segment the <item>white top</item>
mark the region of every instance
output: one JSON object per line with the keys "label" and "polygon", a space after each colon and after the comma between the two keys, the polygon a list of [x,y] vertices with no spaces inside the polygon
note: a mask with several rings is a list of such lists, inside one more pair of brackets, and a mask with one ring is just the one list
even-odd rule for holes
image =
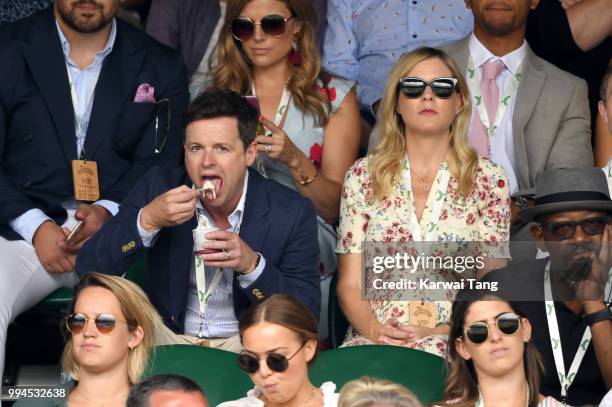
{"label": "white top", "polygon": [[608,162],[606,166],[602,168],[607,179],[609,189],[609,193],[612,193],[612,157],[611,157]]}
{"label": "white top", "polygon": [[610,390],[604,397],[601,401],[599,405],[599,407],[612,407],[612,390]]}
{"label": "white top", "polygon": [[[490,151],[490,160],[501,165],[506,172],[509,182],[510,194],[515,193],[518,189],[518,182],[516,174],[516,168],[512,121],[516,98],[513,97],[504,116],[501,120],[500,124],[491,138]],[[475,77],[479,84],[482,76],[482,65],[489,61],[495,61],[499,60],[503,62],[507,69],[502,72],[496,79],[496,83],[498,87],[500,98],[502,97],[502,90],[506,88],[508,82],[518,70],[526,56],[527,50],[527,43],[524,41],[521,47],[501,57],[496,56],[489,51],[472,33],[469,44],[470,55],[476,68]],[[475,106],[474,94],[481,94],[480,90],[469,89],[472,96],[472,102]],[[474,108],[472,112],[472,120],[474,120],[474,115],[478,116],[478,111]],[[470,127],[470,132],[474,131]]]}
{"label": "white top", "polygon": [[[217,407],[264,407],[264,402],[258,398],[261,394],[261,391],[255,387],[247,392],[247,396],[243,398],[236,400],[224,402],[218,405]],[[339,396],[339,394],[335,392],[336,386],[333,382],[329,381],[322,384],[320,388],[323,394],[323,407],[337,407]]]}

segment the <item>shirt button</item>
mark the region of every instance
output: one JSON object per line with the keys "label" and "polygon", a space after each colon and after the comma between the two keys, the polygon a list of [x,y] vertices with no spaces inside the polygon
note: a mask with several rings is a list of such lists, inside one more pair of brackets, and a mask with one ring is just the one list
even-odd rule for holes
{"label": "shirt button", "polygon": [[412,1],[412,4],[415,5],[417,4],[417,1]]}
{"label": "shirt button", "polygon": [[418,36],[416,33],[412,35],[413,38],[417,38]]}

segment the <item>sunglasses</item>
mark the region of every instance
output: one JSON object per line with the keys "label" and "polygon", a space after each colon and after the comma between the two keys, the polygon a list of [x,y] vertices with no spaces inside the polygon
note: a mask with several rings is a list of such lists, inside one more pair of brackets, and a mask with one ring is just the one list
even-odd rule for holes
{"label": "sunglasses", "polygon": [[[266,359],[266,364],[270,370],[280,373],[286,371],[289,365],[289,361],[303,348],[306,343],[305,341],[296,352],[288,358],[283,355],[275,353],[269,353]],[[239,368],[248,374],[253,374],[259,370],[260,366],[259,359],[251,354],[241,354],[238,356],[237,363]]]}
{"label": "sunglasses", "polygon": [[572,221],[553,223],[548,223],[542,222],[542,227],[555,237],[556,239],[563,240],[571,238],[574,234],[577,226],[580,225],[581,229],[588,235],[592,236],[602,234],[610,221],[610,217],[606,216],[601,216],[580,220],[582,221]]}
{"label": "sunglasses", "polygon": [[434,95],[438,98],[443,99],[447,99],[455,92],[458,80],[457,78],[449,77],[445,77],[435,78],[429,82],[417,77],[404,77],[399,80],[399,87],[405,96],[409,98],[418,98],[422,96],[427,86],[431,88]]}
{"label": "sunglasses", "polygon": [[[111,314],[98,314],[95,319],[95,325],[98,331],[103,334],[109,334],[115,327],[117,322],[125,322],[130,328],[130,324],[127,321],[118,319]],[[84,329],[89,319],[85,314],[77,313],[76,314],[68,315],[65,321],[68,331],[72,334],[80,334]]]}
{"label": "sunglasses", "polygon": [[285,18],[281,15],[272,14],[263,17],[258,24],[249,18],[245,17],[237,17],[230,23],[231,31],[234,38],[239,41],[248,41],[254,34],[255,30],[255,26],[260,25],[263,32],[267,35],[274,37],[280,37],[286,32],[286,23],[294,17]]}
{"label": "sunglasses", "polygon": [[479,321],[469,326],[464,332],[471,342],[478,344],[484,343],[488,336],[488,327],[491,323],[495,323],[499,331],[504,335],[511,336],[517,333],[520,326],[520,319],[521,317],[516,314],[508,312],[500,315],[496,318],[494,322],[489,322]]}

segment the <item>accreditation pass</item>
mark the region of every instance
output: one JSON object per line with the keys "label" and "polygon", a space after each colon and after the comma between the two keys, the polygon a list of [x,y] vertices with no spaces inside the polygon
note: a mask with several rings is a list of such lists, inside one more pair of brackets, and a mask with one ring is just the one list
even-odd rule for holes
{"label": "accreditation pass", "polygon": [[2,386],[1,397],[1,401],[14,401],[24,399],[28,399],[32,400],[37,399],[56,399],[61,400],[66,398],[68,394],[68,387],[59,385],[43,386],[34,385],[36,386]]}

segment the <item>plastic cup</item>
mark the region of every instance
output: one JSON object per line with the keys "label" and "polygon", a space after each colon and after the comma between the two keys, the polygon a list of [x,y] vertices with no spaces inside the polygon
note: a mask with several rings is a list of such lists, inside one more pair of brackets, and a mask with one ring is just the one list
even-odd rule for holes
{"label": "plastic cup", "polygon": [[203,227],[201,228],[197,228],[193,230],[193,234],[194,248],[193,250],[195,255],[200,255],[213,253],[221,251],[220,249],[209,249],[204,248],[204,244],[209,241],[212,241],[212,239],[207,239],[206,236],[209,232],[218,231],[221,229],[214,227]]}

